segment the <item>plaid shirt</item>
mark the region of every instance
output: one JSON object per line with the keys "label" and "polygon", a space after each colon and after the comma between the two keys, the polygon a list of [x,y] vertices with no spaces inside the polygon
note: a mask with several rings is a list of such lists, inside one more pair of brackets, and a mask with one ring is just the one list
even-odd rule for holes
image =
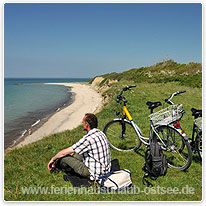
{"label": "plaid shirt", "polygon": [[93,129],[92,129],[76,143],[72,146],[73,150],[77,153],[82,155],[83,157],[83,161],[89,170],[90,174],[90,179],[93,180],[98,179],[98,177],[107,173],[110,172],[111,166],[111,160],[109,147],[107,138],[103,132],[95,128]]}

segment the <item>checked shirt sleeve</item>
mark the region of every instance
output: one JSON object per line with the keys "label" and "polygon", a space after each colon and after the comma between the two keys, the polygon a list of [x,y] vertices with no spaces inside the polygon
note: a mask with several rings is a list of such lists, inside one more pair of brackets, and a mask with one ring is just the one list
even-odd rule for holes
{"label": "checked shirt sleeve", "polygon": [[72,148],[76,153],[81,154],[89,150],[89,146],[90,144],[88,139],[87,136],[85,136],[78,141],[78,142],[73,145],[72,144]]}

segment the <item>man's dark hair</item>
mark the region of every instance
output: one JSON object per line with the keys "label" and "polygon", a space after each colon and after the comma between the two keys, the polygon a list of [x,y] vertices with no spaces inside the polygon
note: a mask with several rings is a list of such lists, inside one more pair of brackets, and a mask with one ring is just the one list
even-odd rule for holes
{"label": "man's dark hair", "polygon": [[98,124],[98,122],[97,118],[94,114],[88,113],[86,114],[85,115],[85,121],[89,124],[91,129],[96,128],[97,128]]}

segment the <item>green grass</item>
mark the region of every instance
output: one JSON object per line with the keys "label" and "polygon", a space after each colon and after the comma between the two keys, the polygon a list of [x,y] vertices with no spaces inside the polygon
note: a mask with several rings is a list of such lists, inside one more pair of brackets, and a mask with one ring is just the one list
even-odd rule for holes
{"label": "green grass", "polygon": [[[85,134],[81,126],[71,131],[66,131],[48,136],[39,141],[21,148],[12,150],[5,154],[4,169],[4,199],[7,201],[202,201],[202,166],[197,154],[194,154],[191,167],[185,172],[178,171],[173,169],[168,168],[168,172],[165,177],[160,177],[155,181],[151,181],[156,189],[155,191],[153,187],[153,193],[147,194],[148,190],[141,180],[144,174],[142,170],[144,163],[144,153],[146,148],[143,144],[137,152],[122,153],[117,151],[111,150],[112,159],[118,158],[122,169],[129,169],[132,174],[132,183],[141,190],[147,193],[131,194],[52,194],[23,194],[21,187],[46,187],[50,188],[67,187],[71,187],[70,183],[63,180],[63,173],[56,174],[50,174],[47,168],[47,164],[51,157],[61,150],[72,145]],[[202,104],[202,92],[200,88],[195,88],[182,86],[177,83],[139,83],[136,88],[126,92],[125,95],[128,100],[128,108],[134,120],[142,130],[143,134],[147,137],[149,133],[149,111],[145,103],[147,101],[163,101],[172,93],[178,90],[186,90],[187,92],[173,99],[175,103],[182,103],[186,111],[182,121],[182,126],[188,136],[191,136],[193,120],[190,110],[193,107],[201,110]],[[122,87],[134,83],[127,81],[121,81],[112,85],[111,89],[106,92],[112,97],[110,101],[97,116],[99,120],[99,127],[102,131],[106,123],[116,117],[115,112],[120,110],[120,106],[115,101],[115,97],[120,91]],[[177,188],[186,190],[189,187],[193,189],[193,194],[155,194],[159,186],[164,193],[164,188]]]}
{"label": "green grass", "polygon": [[108,79],[122,80],[133,81],[136,83],[144,82],[153,83],[160,83],[175,82],[179,84],[185,86],[202,88],[202,64],[198,63],[191,62],[187,64],[179,64],[175,62],[172,60],[167,60],[148,67],[135,68],[119,73],[115,73],[115,72],[108,74],[102,75],[105,79],[102,81],[107,82]]}

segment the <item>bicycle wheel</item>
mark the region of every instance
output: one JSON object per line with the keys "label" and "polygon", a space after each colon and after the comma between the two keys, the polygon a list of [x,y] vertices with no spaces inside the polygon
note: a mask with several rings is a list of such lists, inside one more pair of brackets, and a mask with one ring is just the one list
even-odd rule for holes
{"label": "bicycle wheel", "polygon": [[[160,141],[160,139],[158,141],[162,146],[162,148],[167,157],[168,162],[168,166],[175,169],[183,171],[189,168],[192,162],[192,152],[191,147],[188,141],[174,128],[170,126],[159,126],[156,130],[158,134],[161,139]],[[165,146],[161,141],[161,140],[164,142]]]}
{"label": "bicycle wheel", "polygon": [[111,148],[112,148],[119,151],[129,152],[140,147],[141,143],[141,142],[134,128],[130,122],[126,120],[116,119],[114,120],[113,120],[108,123],[107,124],[104,129],[104,133],[105,133],[109,142]]}
{"label": "bicycle wheel", "polygon": [[197,133],[196,140],[196,146],[198,153],[199,156],[202,161],[202,131],[201,131]]}

